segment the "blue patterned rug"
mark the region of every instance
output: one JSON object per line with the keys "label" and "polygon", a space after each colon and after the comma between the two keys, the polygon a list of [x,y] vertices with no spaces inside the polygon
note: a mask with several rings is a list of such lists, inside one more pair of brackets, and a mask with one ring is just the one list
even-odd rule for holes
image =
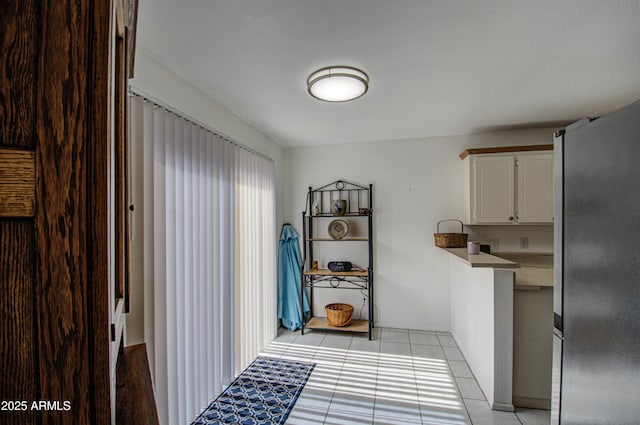
{"label": "blue patterned rug", "polygon": [[262,357],[258,357],[220,394],[191,425],[231,424],[250,425],[282,425],[286,420],[298,397],[316,364]]}

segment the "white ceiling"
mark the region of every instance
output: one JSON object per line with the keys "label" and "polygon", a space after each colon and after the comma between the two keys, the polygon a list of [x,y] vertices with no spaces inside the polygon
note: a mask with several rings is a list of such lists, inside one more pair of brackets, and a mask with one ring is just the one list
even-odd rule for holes
{"label": "white ceiling", "polygon": [[[585,116],[603,115],[640,98],[640,0],[209,0],[140,0],[137,49],[165,66],[283,146],[296,146],[405,139],[475,133],[493,130],[560,125]],[[356,101],[338,104],[317,101],[306,93],[306,77],[317,68],[335,64],[357,66],[370,74],[370,92]]]}

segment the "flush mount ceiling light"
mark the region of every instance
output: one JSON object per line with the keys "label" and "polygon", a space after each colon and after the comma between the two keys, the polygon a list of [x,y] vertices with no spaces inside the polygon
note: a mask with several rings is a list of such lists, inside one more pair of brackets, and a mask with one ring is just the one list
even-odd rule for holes
{"label": "flush mount ceiling light", "polygon": [[320,69],[312,73],[307,80],[308,91],[310,95],[320,100],[331,102],[343,102],[356,99],[364,95],[368,89],[369,78],[366,73],[356,68],[345,66],[333,66]]}

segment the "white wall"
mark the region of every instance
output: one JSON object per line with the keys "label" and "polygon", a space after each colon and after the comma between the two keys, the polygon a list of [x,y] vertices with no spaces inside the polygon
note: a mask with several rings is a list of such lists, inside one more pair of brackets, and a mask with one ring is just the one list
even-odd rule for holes
{"label": "white wall", "polygon": [[[304,208],[308,186],[318,186],[340,179],[362,184],[374,183],[375,237],[375,303],[377,307],[376,321],[378,326],[418,329],[449,330],[449,291],[447,271],[438,266],[433,237],[436,222],[444,218],[462,218],[464,209],[463,188],[463,163],[458,156],[465,148],[552,143],[553,129],[535,129],[437,138],[377,142],[362,144],[333,145],[285,149],[285,203],[284,220],[292,223],[301,234],[301,212]],[[358,313],[363,298],[355,291],[318,290],[314,308],[322,310],[324,304],[335,301],[351,302]],[[552,251],[552,231],[550,226],[532,230],[528,225],[531,251],[534,248],[545,251]],[[520,239],[508,231],[508,236],[500,236],[503,251]],[[337,252],[325,255],[323,260],[338,259],[349,260],[348,253]],[[531,236],[539,232],[548,232],[550,236]],[[339,255],[347,258],[335,258]]]}
{"label": "white wall", "polygon": [[[457,156],[463,149],[477,147],[551,143],[554,129],[542,129],[425,139],[283,149],[276,143],[147,56],[137,54],[133,86],[216,130],[221,134],[244,144],[273,159],[276,166],[277,200],[277,223],[290,222],[301,232],[300,213],[303,209],[308,186],[316,186],[338,179],[352,180],[357,183],[374,183],[375,237],[376,320],[379,326],[443,330],[449,330],[449,289],[447,283],[447,271],[437,267],[432,248],[436,222],[443,218],[463,218],[463,181],[462,162]],[[494,227],[488,231],[484,228],[467,230],[472,238],[484,241],[488,238],[499,238],[501,251],[518,250],[519,236],[529,236],[529,251],[552,251],[552,231],[550,226],[528,226],[517,230]],[[127,344],[143,341],[142,303],[144,294],[134,286],[131,291],[131,312],[127,318]],[[363,298],[357,291],[340,291],[338,295],[354,305],[357,314]],[[316,307],[320,308],[330,300],[338,301],[332,291],[317,298]]]}
{"label": "white wall", "polygon": [[[553,225],[523,225],[513,226],[505,225],[503,226],[470,226],[465,228],[469,235],[469,241],[473,240],[492,245],[492,253],[509,252],[522,252],[549,253],[553,252]],[[528,249],[520,248],[520,237],[528,237]]]}
{"label": "white wall", "polygon": [[[135,61],[135,77],[132,81],[132,86],[158,100],[187,117],[192,118],[213,129],[218,133],[242,144],[274,160],[276,172],[276,221],[278,225],[282,223],[284,200],[284,165],[284,152],[282,147],[192,86],[164,67],[138,51]],[[126,333],[126,345],[145,342],[144,327],[144,291],[141,279],[137,273],[143,266],[139,264],[131,264],[132,281],[130,289],[130,312],[127,316]],[[133,228],[132,250],[140,249],[142,241],[135,237],[142,233]],[[133,194],[142,192],[142,187],[132,187]],[[277,241],[274,241],[274,250],[277,246]],[[136,226],[135,221],[131,226]]]}
{"label": "white wall", "polygon": [[[220,134],[238,142],[274,160],[276,167],[277,187],[281,189],[284,185],[283,178],[283,167],[284,151],[279,144],[260,132],[231,112],[218,104],[213,100],[169,70],[142,53],[138,52],[135,61],[135,76],[131,84],[135,89],[139,89],[188,116],[197,120],[215,130]],[[278,224],[282,221],[282,208],[284,204],[284,193],[280,190],[277,194],[277,210]]]}

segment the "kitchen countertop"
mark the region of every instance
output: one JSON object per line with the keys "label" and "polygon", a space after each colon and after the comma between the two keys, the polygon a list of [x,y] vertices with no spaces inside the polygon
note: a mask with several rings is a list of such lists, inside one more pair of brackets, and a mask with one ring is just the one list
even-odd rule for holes
{"label": "kitchen countertop", "polygon": [[515,275],[515,289],[528,289],[532,290],[553,287],[553,254],[543,253],[523,253],[497,252],[493,255],[482,253],[475,255],[469,255],[466,248],[437,248],[451,255],[460,261],[473,268],[509,268],[514,269]]}
{"label": "kitchen countertop", "polygon": [[516,283],[515,289],[530,289],[530,287],[541,288],[547,287],[552,288],[553,286],[553,268],[538,268],[525,266],[521,266],[516,272]]}
{"label": "kitchen countertop", "polygon": [[436,247],[439,249],[448,253],[469,266],[473,268],[483,267],[486,268],[516,268],[520,267],[517,263],[492,255],[484,253],[480,253],[476,255],[469,255],[467,252],[467,248],[444,248]]}
{"label": "kitchen countertop", "polygon": [[530,289],[553,288],[553,254],[545,253],[499,252],[494,255],[504,259],[518,263],[521,267],[516,270],[515,279],[515,289]]}

